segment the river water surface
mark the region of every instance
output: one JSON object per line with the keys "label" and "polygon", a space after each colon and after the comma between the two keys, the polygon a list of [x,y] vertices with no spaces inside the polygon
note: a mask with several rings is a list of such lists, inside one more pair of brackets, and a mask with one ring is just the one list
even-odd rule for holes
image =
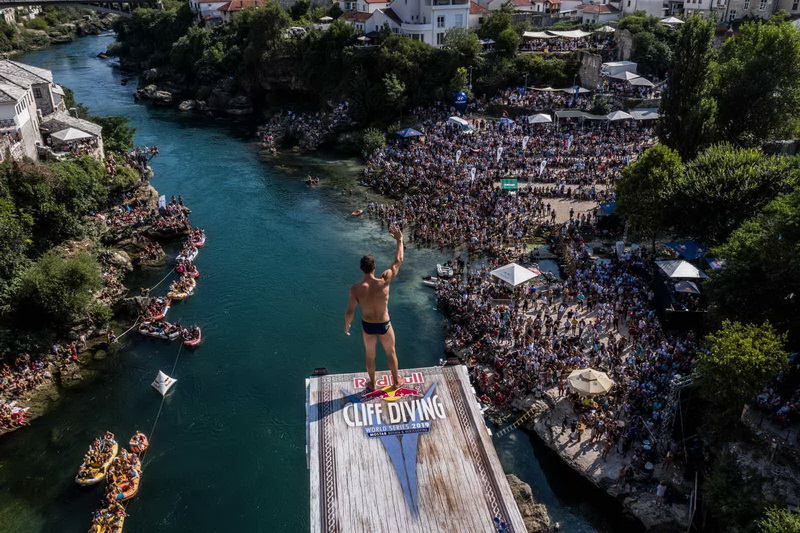
{"label": "river water surface", "polygon": [[[389,264],[394,242],[376,222],[348,217],[353,204],[329,188],[308,189],[299,178],[309,169],[295,167],[299,162],[335,180],[355,172],[353,161],[294,159],[290,168],[260,159],[249,128],[134,103],[135,79],[122,87],[122,75],[112,62],[94,57],[114,40],[109,34],[20,56],[19,60],[53,70],[56,82],[74,90],[77,99],[95,113],[125,115],[136,129],[136,145],[158,145],[161,155],[153,160],[154,186],[166,196],[182,194],[192,211],[192,224],[206,229],[207,241],[196,262],[201,274],[196,295],[170,310],[169,320],[202,325],[204,342],[195,352],[182,351],[173,374],[179,381],[164,403],[145,463],[142,488],[130,506],[125,532],[178,531],[182,532],[229,531],[300,532],[308,529],[308,474],[305,461],[304,380],[315,367],[324,366],[331,372],[360,371],[363,365],[360,335],[346,336],[341,332],[348,285],[359,279],[358,258],[366,252],[375,254],[379,269]],[[91,511],[99,507],[101,489],[79,491],[72,478],[91,439],[111,429],[123,443],[137,430],[151,431],[162,400],[149,385],[159,369],[171,372],[179,346],[128,335],[120,353],[103,361],[100,378],[67,395],[53,411],[0,442],[0,531],[31,532],[84,531],[89,528]],[[613,522],[581,484],[520,432],[514,432],[496,443],[505,467],[531,483],[535,496],[569,532],[613,531]],[[398,353],[403,367],[436,365],[443,352],[442,317],[435,311],[432,293],[418,282],[445,255],[412,246],[392,292],[391,315],[398,337]],[[131,286],[153,285],[167,270],[137,275]],[[379,368],[385,368],[385,358],[379,354]]]}

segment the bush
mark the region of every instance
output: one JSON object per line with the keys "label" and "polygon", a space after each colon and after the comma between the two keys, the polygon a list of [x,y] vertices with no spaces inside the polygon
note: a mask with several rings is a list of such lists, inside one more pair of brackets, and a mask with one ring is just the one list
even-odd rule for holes
{"label": "bush", "polygon": [[17,316],[21,323],[36,325],[40,329],[44,326],[50,325],[63,326],[68,325],[85,316],[93,301],[93,292],[101,288],[101,269],[96,259],[88,252],[78,252],[71,256],[64,258],[50,251],[37,261],[23,276],[16,296]]}
{"label": "bush", "polygon": [[368,156],[378,149],[383,148],[386,144],[385,135],[375,128],[370,128],[365,131],[363,137],[363,153]]}
{"label": "bush", "polygon": [[37,30],[48,31],[49,27],[48,23],[42,18],[37,17],[30,20],[25,23],[25,26],[30,29]]}
{"label": "bush", "polygon": [[92,319],[96,327],[103,327],[109,323],[113,316],[113,311],[109,306],[105,305],[98,301],[94,301],[90,306],[88,312]]}
{"label": "bush", "polygon": [[120,192],[128,190],[140,181],[140,174],[135,170],[126,166],[116,166],[116,174],[110,178],[110,187],[113,192]]}

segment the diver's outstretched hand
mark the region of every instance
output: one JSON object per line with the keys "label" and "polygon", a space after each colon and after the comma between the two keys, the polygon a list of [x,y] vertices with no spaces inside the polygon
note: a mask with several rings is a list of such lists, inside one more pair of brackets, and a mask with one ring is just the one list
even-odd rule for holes
{"label": "diver's outstretched hand", "polygon": [[399,227],[399,226],[392,224],[394,225],[390,225],[389,230],[390,235],[396,240],[398,241],[402,240],[403,236],[402,231]]}

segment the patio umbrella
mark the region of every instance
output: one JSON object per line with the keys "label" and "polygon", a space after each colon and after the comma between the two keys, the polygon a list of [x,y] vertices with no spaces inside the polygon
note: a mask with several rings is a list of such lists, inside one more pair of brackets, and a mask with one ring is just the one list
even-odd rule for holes
{"label": "patio umbrella", "polygon": [[60,141],[71,141],[92,138],[93,135],[83,131],[75,128],[70,127],[51,134],[51,137],[56,139]]}
{"label": "patio umbrella", "polygon": [[651,87],[655,87],[655,84],[649,80],[643,77],[639,77],[628,80],[628,84],[635,86]]}
{"label": "patio umbrella", "polygon": [[491,271],[491,275],[509,284],[513,287],[517,286],[528,281],[537,276],[532,271],[523,267],[516,263],[511,263],[509,264]]}
{"label": "patio umbrella", "polygon": [[668,25],[677,25],[684,24],[684,21],[680,19],[673,16],[672,16],[662,19],[661,19],[660,23]]}
{"label": "patio umbrella", "polygon": [[615,383],[603,372],[588,368],[575,370],[568,376],[567,380],[571,388],[579,394],[586,396],[594,396],[608,393]]}
{"label": "patio umbrella", "polygon": [[528,120],[529,123],[551,123],[552,119],[550,115],[541,113],[529,117]]}

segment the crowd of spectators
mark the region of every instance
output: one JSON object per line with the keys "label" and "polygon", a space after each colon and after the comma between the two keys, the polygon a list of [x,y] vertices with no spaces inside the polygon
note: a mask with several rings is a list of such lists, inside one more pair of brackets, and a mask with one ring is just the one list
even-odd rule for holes
{"label": "crowd of spectators", "polygon": [[272,116],[268,122],[258,128],[258,135],[266,149],[273,152],[288,138],[295,139],[301,150],[312,151],[328,139],[330,135],[353,123],[349,116],[349,104],[345,101],[336,105],[331,111],[310,113],[298,113],[290,110],[282,111]]}

